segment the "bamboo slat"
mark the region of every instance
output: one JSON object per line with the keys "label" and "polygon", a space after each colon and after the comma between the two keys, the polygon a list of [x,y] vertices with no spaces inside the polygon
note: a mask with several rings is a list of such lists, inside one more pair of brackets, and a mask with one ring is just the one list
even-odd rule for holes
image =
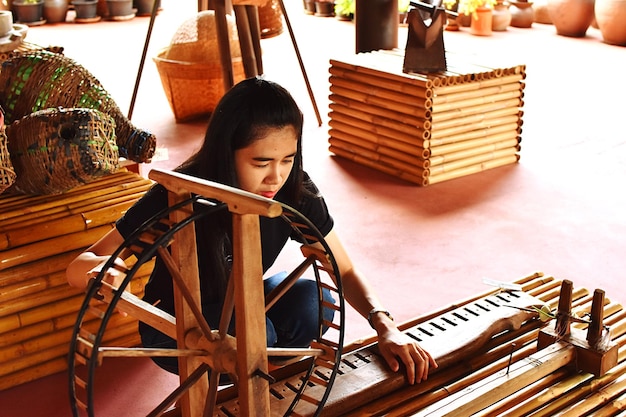
{"label": "bamboo slat", "polygon": [[[83,302],[84,292],[71,287],[67,283],[64,269],[75,256],[110,230],[114,222],[152,186],[153,182],[134,173],[122,170],[61,194],[33,196],[3,194],[0,198],[0,376],[0,389],[5,389],[66,369],[69,342],[76,315]],[[106,336],[138,343],[136,319],[119,317],[112,321],[115,330]],[[149,263],[141,267],[130,286],[132,293],[141,294],[153,266]]]}
{"label": "bamboo slat", "polygon": [[448,59],[448,70],[440,73],[419,74],[402,72],[403,51],[398,49],[355,54],[342,61],[331,60],[330,77],[329,150],[337,155],[423,186],[519,161],[525,78],[525,65],[491,67],[467,61],[466,57],[455,55]]}

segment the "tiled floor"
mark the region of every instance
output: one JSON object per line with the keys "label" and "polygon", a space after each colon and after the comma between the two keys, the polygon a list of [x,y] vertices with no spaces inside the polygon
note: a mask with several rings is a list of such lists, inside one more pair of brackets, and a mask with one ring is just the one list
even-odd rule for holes
{"label": "tiled floor", "polygon": [[[262,41],[266,76],[283,84],[293,93],[305,113],[305,165],[327,198],[344,243],[361,269],[365,270],[384,302],[400,322],[484,290],[483,277],[510,281],[537,270],[574,281],[577,286],[606,289],[607,297],[624,303],[626,288],[622,276],[626,267],[626,194],[621,187],[626,179],[626,135],[623,124],[626,89],[626,49],[602,43],[599,31],[592,28],[582,40],[556,36],[553,26],[536,24],[530,29],[513,29],[484,38],[472,36],[466,31],[444,33],[447,50],[466,55],[470,61],[488,64],[504,63],[527,64],[521,163],[422,188],[329,155],[327,148],[328,60],[354,53],[354,24],[303,14],[299,2],[286,4],[323,119],[322,127],[317,122],[287,33]],[[64,45],[66,54],[92,71],[124,109],[128,108],[148,20],[138,18],[125,22],[49,25],[31,28],[27,40],[40,44]],[[152,167],[172,168],[196,147],[206,125],[204,121],[176,125],[152,62],[147,61],[132,119],[136,125],[152,130],[159,137],[159,160],[141,169],[144,174]],[[111,364],[110,378],[103,383],[103,416],[140,415],[141,405],[155,396],[162,399],[171,380],[147,363]],[[68,416],[65,375],[58,375],[0,393],[1,417]],[[176,26],[195,11],[196,3],[164,0],[147,57],[168,44]],[[371,334],[367,324],[350,310],[348,314],[347,341]],[[405,29],[401,29],[399,47],[403,47]]]}

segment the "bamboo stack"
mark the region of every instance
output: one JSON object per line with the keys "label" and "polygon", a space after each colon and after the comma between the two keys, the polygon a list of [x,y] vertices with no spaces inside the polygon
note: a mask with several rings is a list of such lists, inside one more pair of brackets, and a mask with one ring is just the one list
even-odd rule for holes
{"label": "bamboo stack", "polygon": [[360,53],[342,61],[331,60],[330,77],[329,149],[336,155],[423,186],[514,163],[519,161],[525,69],[524,65],[500,68],[493,68],[470,63],[459,56],[447,56],[448,69],[445,73],[408,74],[402,73],[403,50]]}
{"label": "bamboo stack", "polygon": [[[84,299],[84,292],[68,286],[64,269],[75,256],[111,229],[113,223],[149,188],[152,182],[133,173],[123,170],[59,195],[31,196],[3,194],[0,198],[0,390],[31,381],[66,369],[69,343],[76,315]],[[105,337],[121,346],[135,345],[139,342],[136,320],[116,314]],[[151,268],[149,264],[131,285],[133,293],[140,294]]]}

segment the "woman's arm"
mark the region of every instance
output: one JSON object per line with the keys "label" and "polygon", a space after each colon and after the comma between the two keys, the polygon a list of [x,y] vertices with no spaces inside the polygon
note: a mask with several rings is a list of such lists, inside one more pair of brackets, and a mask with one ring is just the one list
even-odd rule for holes
{"label": "woman's arm", "polygon": [[[89,279],[94,278],[97,274],[98,266],[102,265],[109,259],[111,254],[123,243],[124,239],[115,227],[113,229],[79,255],[70,263],[66,269],[66,274],[69,284],[72,286],[83,289],[87,286]],[[104,278],[105,282],[115,283],[116,279],[124,278],[119,272],[111,268],[108,273]],[[119,258],[114,262],[122,268],[126,267],[122,259]]]}
{"label": "woman's arm", "polygon": [[[394,372],[399,370],[399,359],[405,366],[409,384],[418,383],[427,379],[429,369],[438,367],[436,363],[429,353],[422,349],[417,342],[398,330],[392,319],[382,312],[372,314],[371,322],[378,335],[378,348],[390,367]],[[337,262],[346,299],[363,317],[367,318],[373,309],[385,310],[363,274],[356,269],[335,232],[331,231],[325,238]]]}

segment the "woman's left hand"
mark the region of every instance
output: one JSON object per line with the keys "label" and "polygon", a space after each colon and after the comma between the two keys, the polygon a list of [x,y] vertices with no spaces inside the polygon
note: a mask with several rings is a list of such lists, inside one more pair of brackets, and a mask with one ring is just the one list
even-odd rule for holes
{"label": "woman's left hand", "polygon": [[388,328],[379,334],[378,343],[379,350],[382,355],[392,370],[396,373],[400,368],[400,361],[404,364],[409,384],[419,383],[426,380],[430,370],[437,367],[436,363],[429,353],[422,348],[417,342],[395,328]]}

